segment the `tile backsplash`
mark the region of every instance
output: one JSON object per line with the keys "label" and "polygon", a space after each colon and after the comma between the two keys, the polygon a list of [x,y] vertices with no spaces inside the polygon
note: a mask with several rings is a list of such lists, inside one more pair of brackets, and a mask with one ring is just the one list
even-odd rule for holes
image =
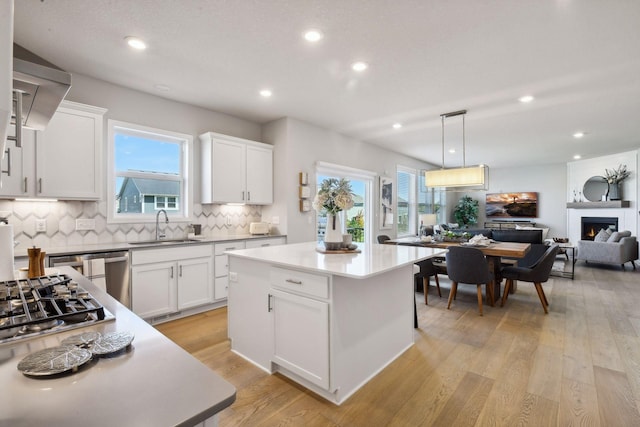
{"label": "tile backsplash", "polygon": [[[72,201],[44,202],[31,202],[0,200],[0,211],[9,212],[8,220],[14,229],[14,238],[18,243],[16,250],[25,249],[34,245],[40,247],[61,247],[65,246],[147,240],[155,238],[155,223],[129,223],[107,224],[107,202]],[[195,204],[192,215],[193,223],[202,225],[202,234],[206,237],[249,233],[249,223],[261,220],[261,206],[252,205],[236,206]],[[169,224],[164,224],[161,220],[161,228],[169,239],[186,237],[188,230],[188,223],[171,221],[169,216]],[[95,229],[88,231],[76,231],[76,219],[90,219],[95,221]],[[36,232],[37,220],[44,220],[46,224],[46,232]]]}

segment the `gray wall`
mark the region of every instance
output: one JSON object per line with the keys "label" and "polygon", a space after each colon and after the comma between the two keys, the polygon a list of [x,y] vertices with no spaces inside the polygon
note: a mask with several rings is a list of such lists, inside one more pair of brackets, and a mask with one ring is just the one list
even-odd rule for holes
{"label": "gray wall", "polygon": [[[299,212],[298,185],[298,172],[305,172],[309,174],[309,184],[314,194],[316,189],[315,174],[315,163],[319,161],[365,170],[395,178],[397,164],[421,170],[432,165],[353,139],[314,125],[291,118],[284,118],[264,125],[263,142],[274,144],[274,205],[263,208],[263,220],[269,222],[276,216],[279,217],[278,231],[287,234],[289,243],[315,240],[315,211]],[[376,211],[373,219],[375,226],[374,237],[381,231],[376,229],[379,222]],[[377,178],[374,187],[374,204],[378,205]],[[388,234],[394,230],[383,230]]]}

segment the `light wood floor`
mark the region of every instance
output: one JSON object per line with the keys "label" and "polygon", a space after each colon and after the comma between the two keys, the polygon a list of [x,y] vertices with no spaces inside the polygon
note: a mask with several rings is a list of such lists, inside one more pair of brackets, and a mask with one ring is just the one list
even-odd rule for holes
{"label": "light wood floor", "polygon": [[434,287],[430,287],[429,306],[425,306],[423,295],[417,292],[419,327],[415,332],[415,345],[339,407],[329,403],[278,374],[269,375],[232,353],[226,335],[226,308],[159,325],[158,329],[235,386],[237,390],[237,402],[220,414],[221,426],[470,426],[640,426],[640,270],[622,272],[619,267],[593,267],[578,263],[575,280],[553,278],[543,286],[550,304],[548,316],[544,314],[533,285],[519,282],[517,294],[510,296],[505,307],[485,307],[483,318],[477,315],[476,286],[461,285],[451,310],[446,309],[449,281],[442,278],[443,297],[439,299]]}

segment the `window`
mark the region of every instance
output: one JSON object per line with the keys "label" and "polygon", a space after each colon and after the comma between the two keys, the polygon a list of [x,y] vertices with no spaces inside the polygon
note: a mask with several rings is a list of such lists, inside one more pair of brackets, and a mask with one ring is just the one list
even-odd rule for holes
{"label": "window", "polygon": [[[340,212],[343,231],[352,235],[353,242],[372,242],[373,231],[371,225],[373,222],[373,198],[371,197],[375,173],[363,170],[321,162],[317,162],[316,167],[316,193],[324,179],[329,178],[344,178],[349,180],[354,194],[354,206],[347,212]],[[326,213],[316,215],[317,221],[316,225],[318,242],[323,241],[326,224]]]}
{"label": "window", "polygon": [[399,166],[397,172],[397,232],[398,236],[417,235],[417,230],[416,221],[417,217],[416,198],[416,171]]}
{"label": "window", "polygon": [[400,166],[397,167],[397,180],[398,184],[397,197],[397,230],[398,236],[417,235],[420,224],[418,220],[419,214],[432,213],[436,213],[438,224],[447,223],[444,210],[440,208],[446,204],[446,192],[441,190],[436,190],[425,186],[424,172]]}
{"label": "window", "polygon": [[175,220],[190,220],[188,208],[191,197],[189,166],[192,162],[191,156],[192,136],[109,120],[109,180],[108,184],[109,196],[108,200],[109,222],[144,222],[155,221],[155,216],[160,209],[164,209]]}

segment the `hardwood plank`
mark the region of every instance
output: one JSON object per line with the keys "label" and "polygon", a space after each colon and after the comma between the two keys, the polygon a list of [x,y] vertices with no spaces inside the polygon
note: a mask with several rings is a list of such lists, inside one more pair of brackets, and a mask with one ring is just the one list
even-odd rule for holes
{"label": "hardwood plank", "polygon": [[524,399],[517,425],[520,426],[550,426],[556,424],[558,409],[558,403],[534,394],[527,393]]}
{"label": "hardwood plank", "polygon": [[[433,425],[437,425],[474,426],[481,411],[487,399],[489,393],[493,385],[494,381],[488,378],[472,373],[468,372],[462,379],[448,402],[435,420]],[[458,402],[464,402],[461,407]]]}
{"label": "hardwood plank", "polygon": [[596,389],[594,385],[566,379],[562,381],[561,397],[558,415],[558,426],[600,427],[600,419]]}
{"label": "hardwood plank", "polygon": [[640,414],[626,374],[612,370],[595,366],[594,369],[595,383],[597,394],[601,425],[606,426],[620,425],[621,426],[636,426],[640,425]]}
{"label": "hardwood plank", "polygon": [[551,400],[558,402],[560,398],[561,383],[562,375],[562,351],[556,348],[543,345],[539,345],[535,353],[533,364],[529,378],[527,391],[532,394],[536,394]]}

